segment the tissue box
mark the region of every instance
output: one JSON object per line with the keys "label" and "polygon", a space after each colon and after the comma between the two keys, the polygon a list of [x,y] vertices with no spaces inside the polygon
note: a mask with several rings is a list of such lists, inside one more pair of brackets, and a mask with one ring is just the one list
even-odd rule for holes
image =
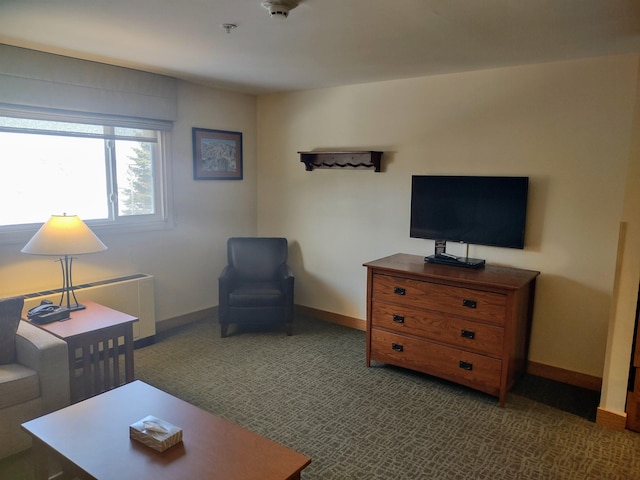
{"label": "tissue box", "polygon": [[162,452],[182,441],[182,429],[170,423],[156,417],[150,415],[129,426],[130,437],[157,451]]}

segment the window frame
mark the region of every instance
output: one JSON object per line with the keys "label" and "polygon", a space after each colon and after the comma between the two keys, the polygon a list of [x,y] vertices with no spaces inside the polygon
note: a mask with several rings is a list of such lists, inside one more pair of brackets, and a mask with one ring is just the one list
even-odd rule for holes
{"label": "window frame", "polygon": [[[170,162],[172,122],[168,121],[66,111],[50,109],[22,108],[0,104],[0,116],[17,118],[98,125],[105,127],[118,127],[153,130],[159,133],[155,147],[159,154],[159,160],[153,164],[160,171],[154,172],[154,192],[156,213],[147,215],[119,215],[112,219],[83,219],[97,235],[112,235],[172,229],[174,225],[173,212],[173,198]],[[44,218],[41,223],[29,223],[5,226],[0,225],[0,245],[26,243],[48,218]],[[59,214],[64,212],[51,212],[51,214]],[[105,137],[106,142],[112,141]],[[71,214],[75,212],[65,212]]]}

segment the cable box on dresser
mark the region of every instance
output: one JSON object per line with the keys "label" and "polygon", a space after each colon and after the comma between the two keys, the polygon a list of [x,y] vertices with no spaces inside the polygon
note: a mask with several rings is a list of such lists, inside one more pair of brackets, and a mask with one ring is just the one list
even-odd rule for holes
{"label": "cable box on dresser", "polygon": [[363,264],[367,269],[367,304],[366,361],[368,367],[374,361],[406,368],[442,378],[499,397],[499,406],[504,406],[506,395],[517,379],[525,370],[528,351],[536,281],[539,272],[499,266],[487,265],[479,270],[427,263],[421,255],[396,254]]}

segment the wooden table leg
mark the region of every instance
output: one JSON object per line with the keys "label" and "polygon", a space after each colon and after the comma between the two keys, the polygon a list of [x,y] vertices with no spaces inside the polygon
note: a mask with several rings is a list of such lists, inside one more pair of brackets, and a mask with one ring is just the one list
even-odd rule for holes
{"label": "wooden table leg", "polygon": [[134,372],[134,352],[133,331],[132,324],[129,324],[127,329],[124,335],[125,357],[125,379],[127,383],[131,382],[135,379]]}
{"label": "wooden table leg", "polygon": [[37,439],[33,437],[32,446],[32,451],[35,480],[49,480],[49,475],[48,469],[49,463],[49,457],[48,448],[41,442]]}

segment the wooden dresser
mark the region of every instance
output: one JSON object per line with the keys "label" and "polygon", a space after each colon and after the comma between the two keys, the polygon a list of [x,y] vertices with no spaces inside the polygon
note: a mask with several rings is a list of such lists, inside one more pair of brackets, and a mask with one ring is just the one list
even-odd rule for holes
{"label": "wooden dresser", "polygon": [[506,394],[518,377],[525,371],[536,281],[540,272],[488,265],[480,269],[472,269],[425,263],[423,256],[396,254],[364,264],[367,268],[367,327],[366,356],[367,366],[376,361],[407,368],[443,378],[499,397],[499,406],[504,406]]}

